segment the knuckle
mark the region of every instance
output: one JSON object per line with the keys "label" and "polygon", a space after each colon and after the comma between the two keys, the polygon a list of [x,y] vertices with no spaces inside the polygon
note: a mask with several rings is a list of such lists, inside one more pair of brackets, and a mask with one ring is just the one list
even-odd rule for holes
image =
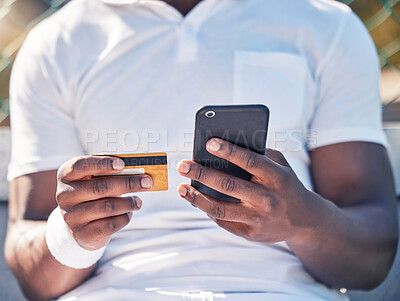
{"label": "knuckle", "polygon": [[56,200],[58,204],[63,203],[63,202],[65,199],[65,191],[61,190],[57,190],[56,195]]}
{"label": "knuckle", "polygon": [[270,196],[264,196],[261,203],[263,204],[264,210],[265,211],[270,213],[271,212],[275,211],[278,205],[276,199]]}
{"label": "knuckle", "polygon": [[116,223],[114,218],[113,218],[108,221],[107,220],[106,227],[106,233],[114,233],[116,231],[117,227]]}
{"label": "knuckle", "polygon": [[97,160],[96,159],[93,165],[94,165],[94,169],[95,168],[98,170],[103,170],[112,169],[112,159],[108,158],[101,158]]}
{"label": "knuckle", "polygon": [[105,214],[110,215],[115,211],[115,204],[114,200],[110,199],[105,199],[103,202],[103,207],[102,209]]}
{"label": "knuckle", "polygon": [[92,236],[97,237],[102,237],[104,234],[104,228],[99,225],[95,225],[97,226],[94,226],[91,232],[92,234]]}
{"label": "knuckle", "polygon": [[98,203],[95,201],[88,201],[90,202],[85,202],[84,204],[80,204],[76,205],[81,209],[80,211],[84,214],[89,214],[96,210],[98,210]]}
{"label": "knuckle", "polygon": [[108,183],[106,179],[105,179],[100,178],[93,181],[92,189],[94,194],[99,195],[106,193],[108,190]]}
{"label": "knuckle", "polygon": [[56,200],[58,204],[64,204],[67,200],[69,195],[69,191],[65,189],[59,187],[56,192]]}
{"label": "knuckle", "polygon": [[96,222],[87,226],[77,227],[74,232],[74,237],[78,244],[88,250],[95,250],[101,247],[106,245],[110,241],[111,235],[106,232],[106,228],[105,223]]}
{"label": "knuckle", "polygon": [[196,206],[198,202],[199,192],[195,190],[191,190],[188,194],[188,201],[192,204]]}
{"label": "knuckle", "polygon": [[135,209],[139,208],[138,201],[137,197],[133,196],[128,198],[129,204],[131,209]]}
{"label": "knuckle", "polygon": [[214,206],[211,210],[211,215],[216,218],[219,219],[224,219],[226,217],[226,213],[225,208],[221,208],[220,206]]}
{"label": "knuckle", "polygon": [[232,158],[234,151],[234,146],[231,144],[226,144],[225,151],[226,156],[228,160]]}
{"label": "knuckle", "polygon": [[281,171],[278,171],[271,175],[270,179],[272,187],[272,188],[279,189],[281,186],[281,184],[285,177],[282,173]]}
{"label": "knuckle", "polygon": [[245,165],[247,169],[253,169],[257,167],[257,156],[256,154],[251,152],[251,153],[248,154],[246,160],[246,165]]}
{"label": "knuckle", "polygon": [[127,226],[125,225],[129,224],[130,220],[130,218],[128,214],[124,214],[123,217],[124,219],[123,226]]}
{"label": "knuckle", "polygon": [[80,171],[85,169],[86,168],[87,168],[88,163],[88,159],[84,158],[77,157],[77,158],[72,159],[72,162],[70,166],[70,170],[73,171]]}
{"label": "knuckle", "polygon": [[232,218],[237,219],[241,219],[243,215],[241,211],[236,211],[231,213]]}
{"label": "knuckle", "polygon": [[86,241],[87,241],[89,240],[87,239],[92,237],[92,228],[90,228],[83,226],[75,226],[77,227],[70,228],[71,232],[71,234],[77,243],[81,246]]}
{"label": "knuckle", "polygon": [[204,180],[206,177],[206,172],[205,168],[199,165],[197,165],[195,172],[195,178],[199,180],[200,181]]}
{"label": "knuckle", "polygon": [[57,173],[57,181],[59,182],[63,180],[64,178],[64,173],[65,163],[60,167],[58,168]]}
{"label": "knuckle", "polygon": [[191,191],[191,189],[187,195],[187,200],[193,204],[194,204],[195,200],[195,195],[194,191]]}
{"label": "knuckle", "polygon": [[127,190],[132,191],[137,190],[139,186],[138,179],[138,177],[126,177],[125,182],[125,186]]}
{"label": "knuckle", "polygon": [[262,223],[263,222],[263,218],[258,214],[255,214],[251,216],[250,219],[251,222],[258,225]]}
{"label": "knuckle", "polygon": [[70,173],[72,172],[72,165],[71,161],[73,161],[77,159],[75,158],[68,161],[66,162],[59,167],[57,171],[57,180],[59,181],[63,181],[66,176]]}
{"label": "knuckle", "polygon": [[237,184],[235,180],[229,177],[223,177],[221,181],[221,188],[224,190],[228,192],[234,192],[236,190],[237,186]]}

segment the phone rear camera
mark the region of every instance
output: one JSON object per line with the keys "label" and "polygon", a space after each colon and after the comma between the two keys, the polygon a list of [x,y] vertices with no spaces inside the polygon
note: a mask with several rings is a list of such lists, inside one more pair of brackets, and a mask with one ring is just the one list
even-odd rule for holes
{"label": "phone rear camera", "polygon": [[215,116],[215,112],[213,111],[207,111],[205,114],[206,117],[209,118],[213,118]]}

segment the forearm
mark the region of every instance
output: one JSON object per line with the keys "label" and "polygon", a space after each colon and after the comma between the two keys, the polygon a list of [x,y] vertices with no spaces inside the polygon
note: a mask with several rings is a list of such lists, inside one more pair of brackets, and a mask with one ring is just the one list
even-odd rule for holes
{"label": "forearm", "polygon": [[307,270],[316,278],[329,286],[338,288],[343,287],[357,289],[370,289],[380,284],[384,279],[390,269],[396,250],[398,236],[397,221],[387,214],[387,210],[377,207],[363,205],[344,208],[340,208],[331,202],[314,193],[310,192],[306,207],[307,215],[312,222],[313,226],[307,229],[301,229],[295,239],[287,243],[292,250],[299,258]]}
{"label": "forearm", "polygon": [[95,266],[86,269],[78,270],[66,267],[54,259],[47,247],[45,238],[46,228],[46,221],[27,221],[23,220],[10,225],[6,239],[5,250],[6,259],[11,269],[18,280],[23,291],[28,298],[34,300],[45,300],[57,297],[67,292],[85,281],[93,272]]}

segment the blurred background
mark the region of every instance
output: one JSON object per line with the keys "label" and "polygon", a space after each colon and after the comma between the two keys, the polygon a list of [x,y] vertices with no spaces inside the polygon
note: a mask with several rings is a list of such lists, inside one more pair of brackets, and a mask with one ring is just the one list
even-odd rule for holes
{"label": "blurred background", "polygon": [[[369,30],[378,50],[381,60],[383,80],[382,85],[382,102],[387,105],[385,107],[384,117],[385,121],[398,121],[392,112],[397,105],[393,102],[400,97],[400,0],[343,0],[339,1],[349,5],[362,19]],[[9,127],[8,86],[12,64],[18,51],[30,29],[43,19],[50,15],[70,0],[0,0],[0,126],[5,127]]]}
{"label": "blurred background", "polygon": [[[10,156],[9,103],[9,80],[13,62],[27,34],[36,24],[56,11],[70,0],[0,0],[0,248],[0,300],[24,300],[15,280],[6,266],[3,253],[3,243],[6,229],[7,213],[8,184],[6,180],[6,171]],[[382,72],[381,90],[384,127],[389,140],[390,147],[389,152],[397,184],[397,192],[400,197],[400,0],[342,0],[342,2],[350,6],[364,22],[374,40],[380,57]],[[400,289],[397,284],[400,283],[400,261],[398,253],[396,262],[387,280],[377,289],[369,293],[361,292],[348,292],[352,300],[400,300]]]}

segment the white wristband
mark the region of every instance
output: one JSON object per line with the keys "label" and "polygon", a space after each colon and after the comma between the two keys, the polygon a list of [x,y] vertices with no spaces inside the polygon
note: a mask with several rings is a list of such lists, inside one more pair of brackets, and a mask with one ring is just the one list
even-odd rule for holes
{"label": "white wristband", "polygon": [[77,269],[82,269],[87,268],[95,264],[103,255],[105,247],[99,249],[94,251],[90,251],[83,248],[77,243],[69,231],[65,223],[59,207],[57,206],[50,215],[47,222],[46,237],[46,241],[48,248],[55,259],[65,266]]}

